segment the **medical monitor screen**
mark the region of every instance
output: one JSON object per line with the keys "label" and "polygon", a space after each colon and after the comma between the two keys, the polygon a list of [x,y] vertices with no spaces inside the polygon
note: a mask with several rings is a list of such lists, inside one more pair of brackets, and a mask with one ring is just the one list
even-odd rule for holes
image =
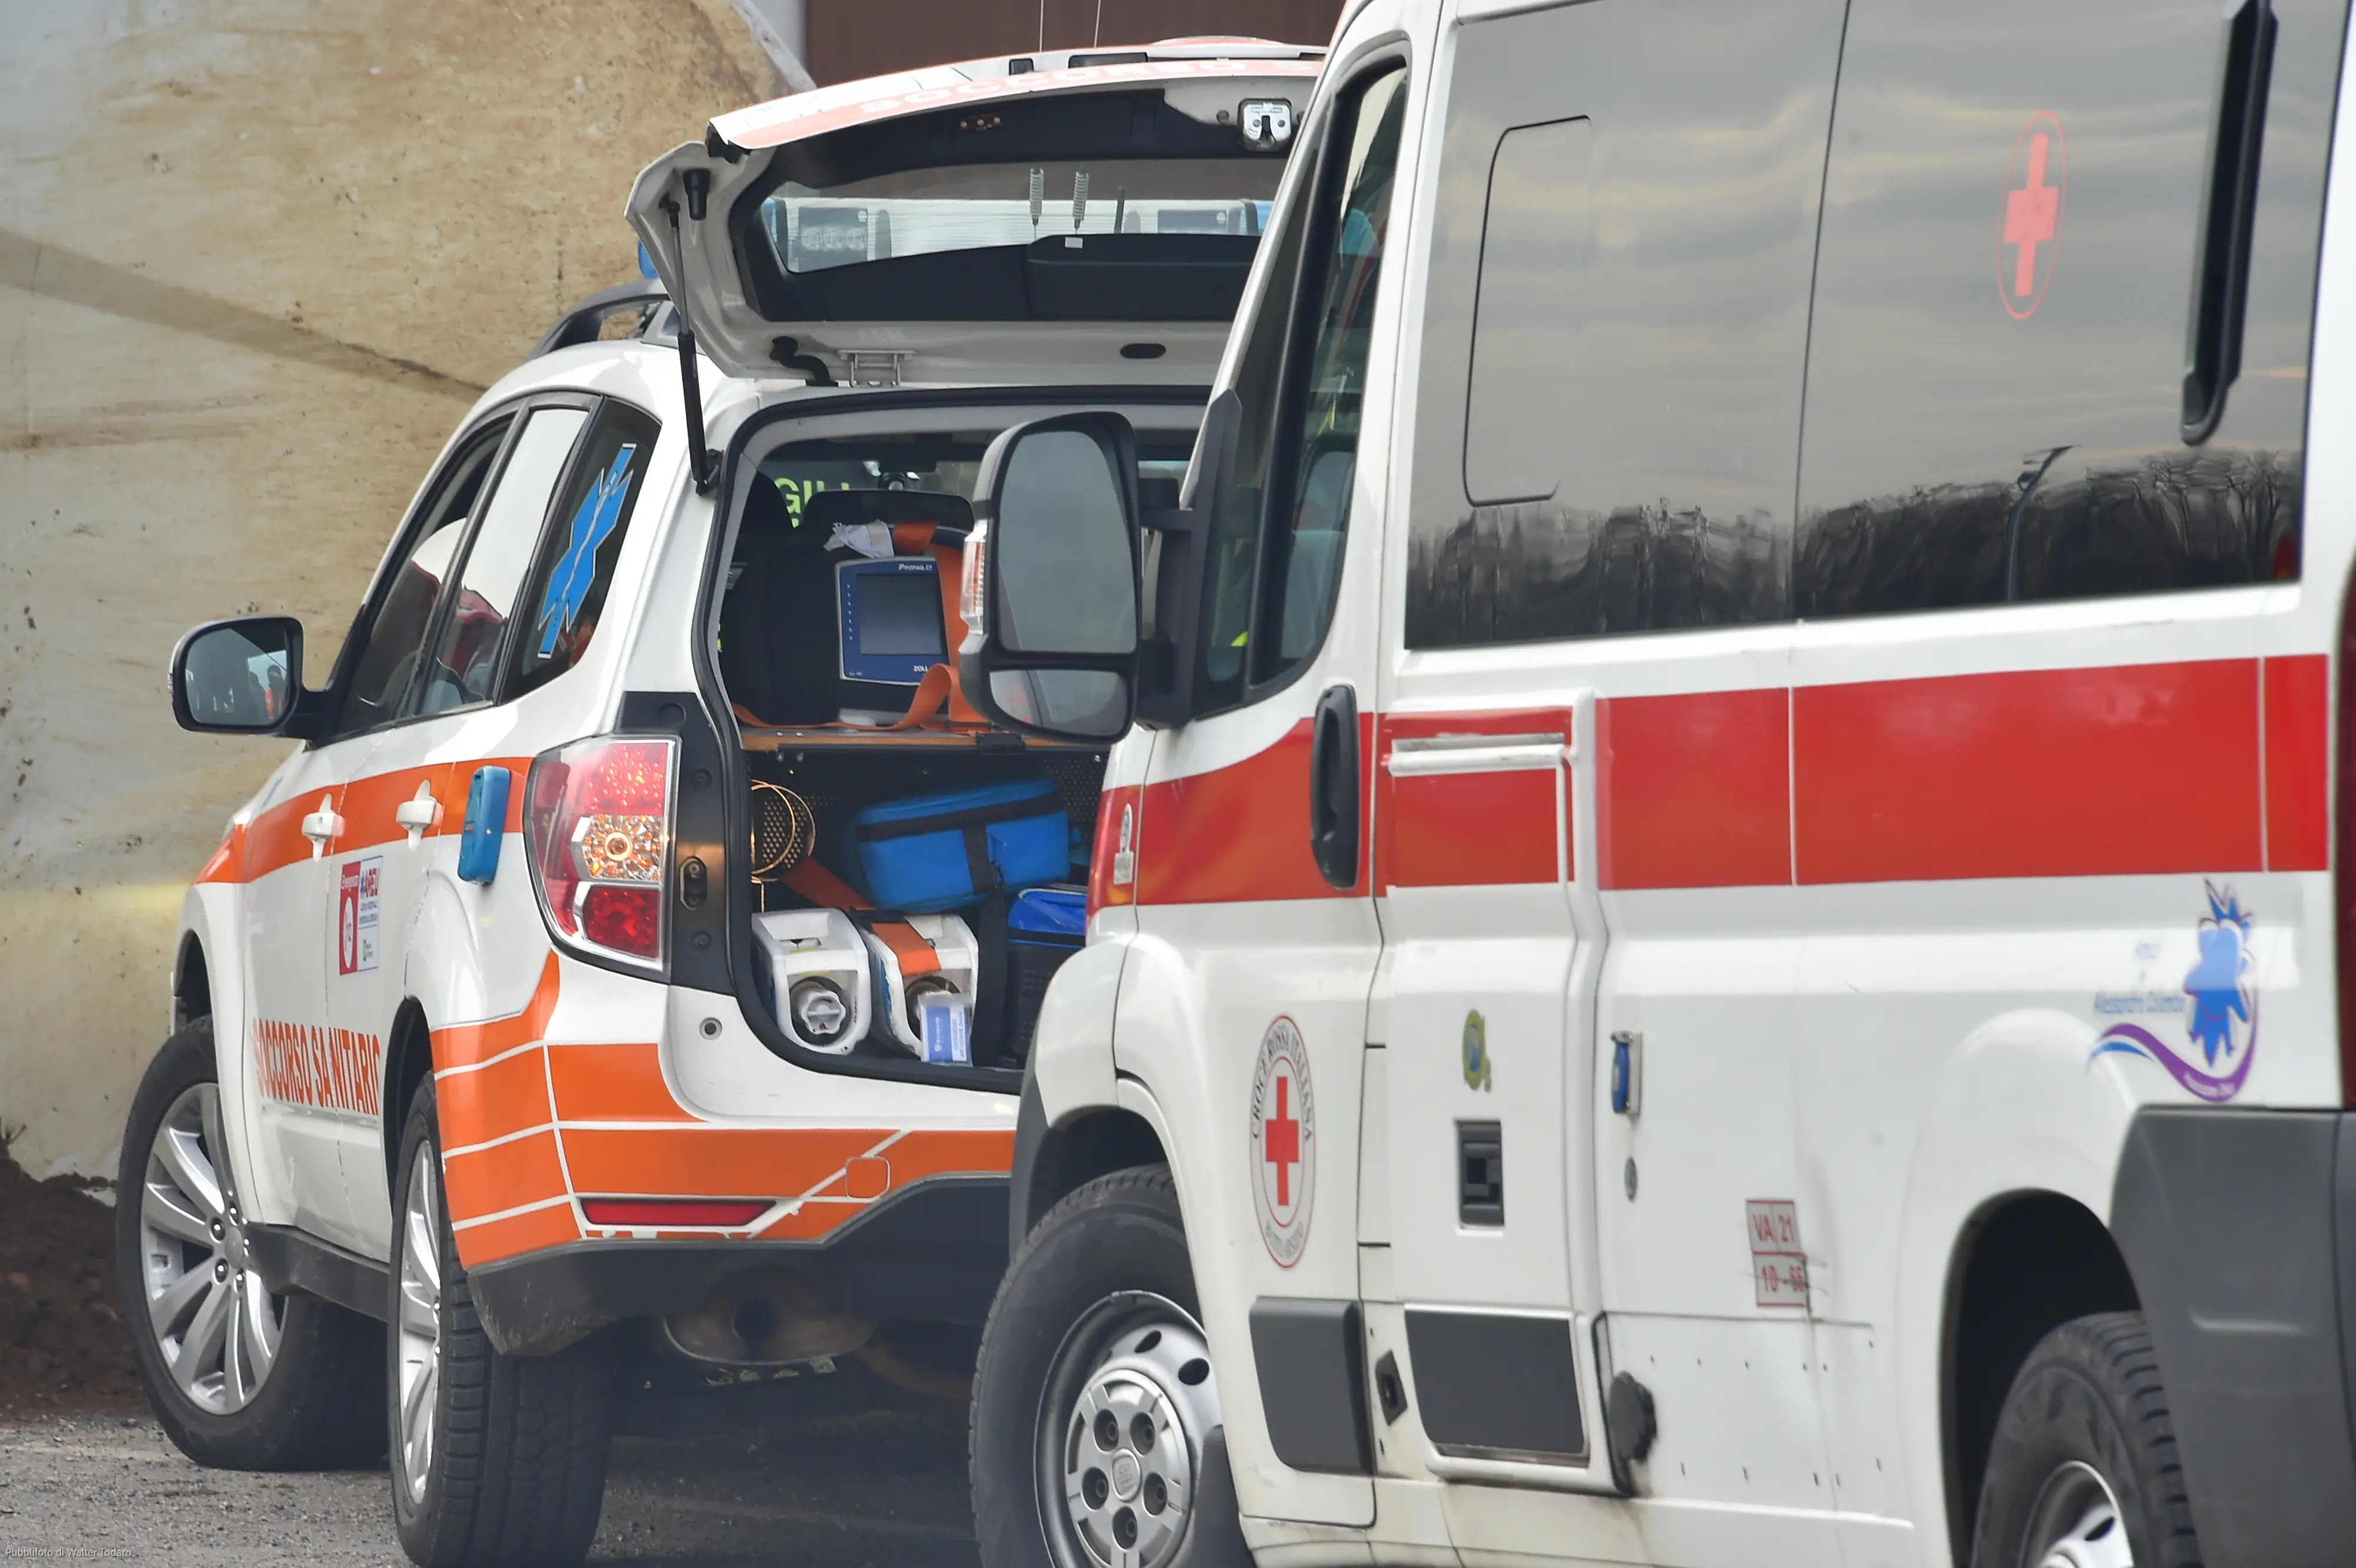
{"label": "medical monitor screen", "polygon": [[938,660],[945,653],[940,598],[932,572],[919,574],[864,575],[857,578],[858,650],[862,656],[922,655]]}
{"label": "medical monitor screen", "polygon": [[921,681],[926,669],[946,660],[948,654],[937,565],[932,559],[895,558],[842,564],[838,569],[842,673],[849,680],[913,685]]}

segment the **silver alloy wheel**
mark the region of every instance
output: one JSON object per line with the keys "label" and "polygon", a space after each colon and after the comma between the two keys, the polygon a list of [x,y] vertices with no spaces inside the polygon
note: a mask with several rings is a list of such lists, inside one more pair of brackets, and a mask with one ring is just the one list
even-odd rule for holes
{"label": "silver alloy wheel", "polygon": [[1094,1362],[1064,1421],[1041,1423],[1041,1441],[1055,1446],[1045,1470],[1061,1477],[1065,1514],[1077,1544],[1098,1568],[1160,1568],[1177,1553],[1194,1512],[1203,1441],[1221,1422],[1204,1333],[1183,1310],[1158,1295],[1114,1297],[1074,1328],[1060,1354],[1093,1352]]}
{"label": "silver alloy wheel", "polygon": [[139,1203],[142,1281],[150,1325],[173,1382],[199,1409],[216,1415],[232,1414],[251,1402],[266,1380],[280,1347],[285,1305],[251,1265],[244,1220],[230,1173],[216,1084],[206,1082],[185,1090],[167,1109],[151,1144]]}
{"label": "silver alloy wheel", "polygon": [[2046,1481],[2030,1512],[2021,1561],[2024,1568],[2134,1568],[2133,1551],[2115,1495],[2100,1473],[2083,1462],[2073,1460],[2062,1465]]}
{"label": "silver alloy wheel", "polygon": [[441,1261],[436,1196],[438,1167],[431,1142],[421,1142],[416,1150],[402,1219],[398,1251],[397,1398],[400,1473],[412,1506],[422,1503],[435,1444],[440,1366]]}

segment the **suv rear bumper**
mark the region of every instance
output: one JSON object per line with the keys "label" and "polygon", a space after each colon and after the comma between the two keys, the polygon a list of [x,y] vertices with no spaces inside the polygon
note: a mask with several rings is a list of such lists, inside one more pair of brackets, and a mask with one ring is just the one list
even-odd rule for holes
{"label": "suv rear bumper", "polygon": [[467,1272],[475,1305],[492,1343],[505,1354],[552,1352],[614,1321],[693,1311],[733,1278],[763,1270],[787,1269],[822,1289],[841,1310],[880,1321],[890,1318],[980,1325],[1007,1262],[1007,1182],[1004,1176],[970,1176],[927,1178],[894,1193],[820,1240],[807,1241],[727,1240],[590,1240],[561,1245],[475,1267]]}
{"label": "suv rear bumper", "polygon": [[2114,1189],[2111,1226],[2126,1260],[2157,1348],[2203,1559],[2211,1567],[2321,1568],[2345,1563],[2356,1532],[2356,1114],[2189,1108],[2140,1111],[2131,1125]]}

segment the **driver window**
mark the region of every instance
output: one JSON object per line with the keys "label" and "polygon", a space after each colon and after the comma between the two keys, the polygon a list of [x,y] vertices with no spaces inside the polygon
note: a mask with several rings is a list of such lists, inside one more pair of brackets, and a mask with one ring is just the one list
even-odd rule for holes
{"label": "driver window", "polygon": [[1254,684],[1273,680],[1313,653],[1323,639],[1337,585],[1354,474],[1371,331],[1406,105],[1407,69],[1393,64],[1347,89],[1327,124],[1314,183],[1285,215],[1269,284],[1241,342],[1233,386],[1241,405],[1237,447],[1215,499],[1199,689],[1214,707],[1243,701],[1247,672]]}
{"label": "driver window", "polygon": [[352,638],[359,644],[336,728],[338,736],[367,730],[395,716],[414,675],[439,590],[509,424],[503,418],[479,433],[450,461],[412,525],[407,549],[387,580],[371,613],[365,613]]}

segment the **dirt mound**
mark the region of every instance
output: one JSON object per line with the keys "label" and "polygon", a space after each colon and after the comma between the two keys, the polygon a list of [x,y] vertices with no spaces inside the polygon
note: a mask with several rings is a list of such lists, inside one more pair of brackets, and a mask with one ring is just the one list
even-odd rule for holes
{"label": "dirt mound", "polygon": [[130,1413],[146,1409],[120,1314],[113,1254],[113,1211],[88,1190],[97,1184],[67,1176],[36,1183],[21,1169],[0,1142],[0,1420],[65,1412]]}

